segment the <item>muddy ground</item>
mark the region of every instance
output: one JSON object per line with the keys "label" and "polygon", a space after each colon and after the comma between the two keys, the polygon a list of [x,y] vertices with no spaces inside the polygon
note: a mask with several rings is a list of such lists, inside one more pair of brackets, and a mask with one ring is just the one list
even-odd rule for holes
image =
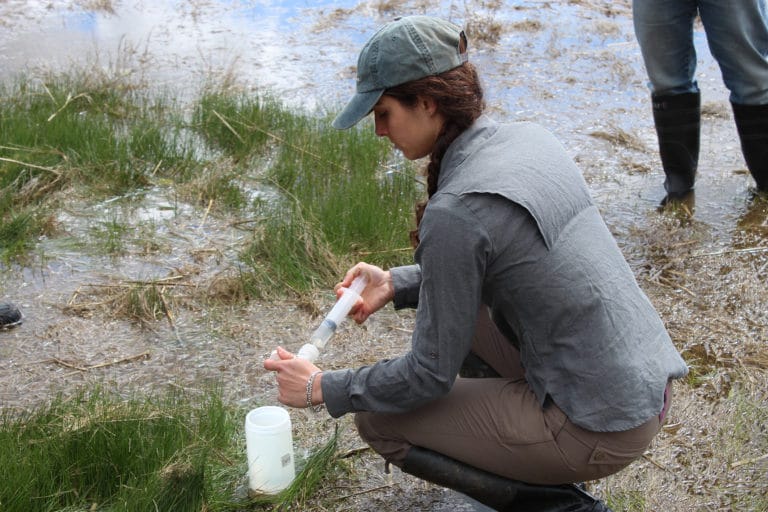
{"label": "muddy ground", "polygon": [[[752,196],[724,88],[705,46],[699,60],[705,110],[699,178],[694,202],[660,210],[663,188],[643,71],[631,30],[631,13],[627,2],[534,2],[511,6],[501,2],[465,2],[463,16],[475,24],[475,57],[488,85],[490,111],[496,118],[537,120],[556,133],[584,173],[597,202],[643,288],[659,312],[696,377],[678,385],[668,423],[646,456],[621,473],[589,486],[598,494],[642,495],[647,511],[758,510],[748,499],[766,495],[768,467],[768,355],[765,344],[768,339],[768,202]],[[249,235],[238,218],[220,218],[192,206],[178,204],[168,190],[158,189],[141,198],[118,198],[95,204],[71,191],[59,220],[59,237],[41,240],[29,264],[2,268],[0,299],[18,303],[25,316],[23,325],[0,334],[0,402],[5,409],[26,408],[46,402],[54,395],[97,384],[127,395],[171,387],[202,390],[209,381],[223,381],[226,398],[245,408],[276,403],[275,379],[261,368],[261,361],[278,344],[298,349],[319,321],[312,311],[326,311],[332,300],[331,291],[319,291],[308,304],[292,301],[212,306],[205,298],[217,293],[223,278],[232,274],[237,250]],[[323,444],[338,424],[350,471],[341,488],[327,489],[326,510],[461,510],[468,507],[455,495],[397,472],[385,476],[380,459],[362,446],[348,417],[335,421],[323,414],[310,416],[299,410],[291,412],[298,456]],[[407,351],[414,315],[387,308],[362,327],[346,325],[332,341],[318,363],[323,369],[354,367]],[[353,10],[319,9],[315,29],[326,36],[335,29],[349,30],[355,16],[366,16],[373,25],[398,13],[442,12],[445,2],[362,2]],[[121,316],[116,298],[131,282],[161,282],[172,314],[144,324]],[[99,256],[89,249],[96,220],[114,216],[154,227],[152,235],[129,235],[128,250],[120,257]],[[348,68],[357,52],[346,48],[348,64],[327,80],[345,81],[339,96],[351,90]],[[7,2],[0,9],[19,8],[19,2]]]}

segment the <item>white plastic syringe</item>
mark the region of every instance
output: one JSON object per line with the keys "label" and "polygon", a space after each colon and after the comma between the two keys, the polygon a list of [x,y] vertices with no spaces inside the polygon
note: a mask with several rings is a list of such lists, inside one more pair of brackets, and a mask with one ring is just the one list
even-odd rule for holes
{"label": "white plastic syringe", "polygon": [[[365,276],[361,275],[354,279],[349,288],[342,288],[342,295],[314,332],[310,335],[310,342],[303,345],[296,354],[296,357],[302,358],[314,362],[319,355],[320,349],[324,348],[330,338],[335,332],[338,327],[344,320],[362,292],[367,284],[367,280]],[[276,351],[273,351],[270,357],[275,360],[279,359]]]}
{"label": "white plastic syringe", "polygon": [[367,280],[365,276],[361,275],[354,279],[349,288],[342,288],[343,294],[310,337],[310,343],[304,344],[295,356],[311,361],[315,361],[319,355],[320,349],[324,348],[330,338],[335,332],[337,328],[344,320],[366,286]]}

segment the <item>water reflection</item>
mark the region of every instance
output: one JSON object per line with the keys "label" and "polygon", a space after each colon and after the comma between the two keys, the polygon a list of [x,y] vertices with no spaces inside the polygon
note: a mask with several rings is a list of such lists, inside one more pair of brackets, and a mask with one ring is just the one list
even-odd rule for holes
{"label": "water reflection", "polygon": [[329,73],[319,73],[319,69],[341,69],[348,64],[348,49],[341,52],[346,37],[337,37],[333,44],[322,44],[316,25],[316,13],[328,6],[338,9],[352,8],[357,2],[345,1],[246,2],[242,1],[188,2],[161,1],[157,2],[111,2],[108,9],[90,10],[85,7],[68,7],[59,3],[27,2],[0,5],[0,16],[7,27],[0,34],[0,79],[6,80],[22,72],[34,75],[39,70],[65,71],[94,63],[115,72],[135,72],[138,68],[146,79],[158,86],[171,85],[177,90],[187,88],[196,90],[205,79],[218,74],[235,73],[239,79],[256,87],[290,91],[328,80]]}

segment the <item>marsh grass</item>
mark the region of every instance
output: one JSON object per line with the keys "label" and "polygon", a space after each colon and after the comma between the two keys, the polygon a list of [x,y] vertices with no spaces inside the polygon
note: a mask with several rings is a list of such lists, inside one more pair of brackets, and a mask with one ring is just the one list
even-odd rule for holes
{"label": "marsh grass", "polygon": [[765,401],[761,401],[750,392],[749,387],[732,389],[727,399],[731,413],[720,429],[718,446],[713,446],[713,450],[717,450],[724,454],[731,472],[731,481],[722,483],[715,481],[715,485],[722,485],[721,494],[729,495],[730,487],[736,486],[753,491],[748,493],[733,494],[732,503],[733,510],[752,510],[759,511],[768,510],[768,488],[766,488],[766,471],[768,467],[768,412]]}
{"label": "marsh grass", "polygon": [[[0,219],[4,225],[0,232],[0,252],[6,260],[19,255],[32,247],[35,237],[43,234],[51,216],[55,214],[63,196],[73,192],[95,198],[115,196],[147,186],[153,176],[185,176],[187,167],[194,164],[189,147],[175,128],[179,122],[167,100],[139,94],[132,88],[82,75],[66,75],[42,81],[19,78],[13,85],[0,85]],[[24,225],[13,224],[14,219],[26,219]]]}
{"label": "marsh grass", "polygon": [[[389,144],[377,138],[369,125],[341,132],[330,128],[330,118],[289,110],[267,95],[247,95],[222,88],[206,88],[192,106],[183,107],[170,100],[172,92],[152,95],[134,84],[96,75],[70,74],[39,81],[23,79],[0,89],[0,254],[7,263],[34,248],[34,239],[47,231],[70,196],[111,200],[130,196],[147,189],[161,187],[178,198],[214,214],[256,219],[251,239],[242,244],[242,258],[249,266],[239,272],[245,296],[264,296],[265,289],[295,297],[316,286],[328,287],[338,280],[343,267],[361,259],[385,266],[411,261],[407,234],[412,228],[413,206],[423,191],[412,166],[394,158]],[[119,256],[129,249],[128,237],[136,233],[116,217],[90,227],[90,247],[97,253]],[[130,239],[133,246],[149,245]]]}
{"label": "marsh grass", "polygon": [[369,126],[340,132],[330,128],[330,119],[296,113],[287,113],[274,99],[267,97],[231,96],[221,92],[208,91],[199,102],[195,118],[204,138],[238,165],[248,168],[256,162],[268,162],[262,169],[260,176],[265,187],[276,192],[277,200],[254,202],[257,217],[264,220],[255,231],[252,242],[244,248],[241,257],[250,268],[245,285],[250,294],[263,298],[270,291],[302,293],[314,287],[331,285],[339,279],[343,268],[363,256],[374,264],[391,265],[409,261],[410,252],[391,249],[407,247],[408,232],[411,228],[413,204],[422,192],[413,167],[393,161],[390,146],[377,138]]}
{"label": "marsh grass", "polygon": [[179,393],[125,400],[97,390],[68,399],[57,398],[49,406],[18,414],[5,411],[0,419],[0,465],[3,477],[0,487],[0,502],[4,511],[100,510],[133,512],[163,510],[182,512],[206,510],[210,511],[287,509],[305,502],[335,469],[337,432],[305,460],[297,461],[298,474],[291,486],[278,495],[249,497],[243,489],[248,483],[242,420],[246,412],[225,406],[216,387],[195,397]]}
{"label": "marsh grass", "polygon": [[242,276],[244,288],[249,297],[272,298],[282,296],[289,292],[299,295],[315,287],[327,287],[329,283],[333,283],[343,275],[343,268],[339,257],[335,255],[316,220],[304,218],[305,213],[296,200],[289,204],[290,210],[273,210],[265,219],[260,233],[256,233],[251,243],[241,252],[241,258],[248,267],[248,273]]}
{"label": "marsh grass", "polygon": [[[136,322],[141,325],[149,325],[159,320],[166,319],[173,325],[173,319],[176,315],[175,311],[179,306],[190,302],[192,293],[180,293],[175,289],[186,284],[175,279],[171,278],[164,280],[135,281],[80,287],[72,295],[67,304],[65,310],[70,313],[82,316],[88,316],[97,310],[116,318],[121,318]],[[176,277],[184,279],[184,275]],[[194,289],[195,285],[189,285]]]}
{"label": "marsh grass", "polygon": [[30,239],[36,231],[35,224],[35,220],[32,214],[28,212],[18,213],[12,210],[7,213],[6,217],[0,225],[0,245],[3,249],[4,256],[14,255],[21,253],[28,248]]}
{"label": "marsh grass", "polygon": [[645,492],[638,490],[629,490],[627,491],[611,492],[608,497],[608,502],[612,509],[624,512],[642,512],[646,510],[646,505]]}
{"label": "marsh grass", "polygon": [[125,245],[124,238],[126,234],[130,229],[127,225],[116,219],[111,220],[100,222],[95,225],[90,227],[90,231],[92,236],[97,242],[103,252],[114,256],[125,253]]}

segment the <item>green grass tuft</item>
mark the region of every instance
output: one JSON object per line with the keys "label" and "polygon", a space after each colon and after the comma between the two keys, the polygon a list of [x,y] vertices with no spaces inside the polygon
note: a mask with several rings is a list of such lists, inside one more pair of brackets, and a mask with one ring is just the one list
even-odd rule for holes
{"label": "green grass tuft", "polygon": [[[208,88],[189,109],[170,102],[171,93],[159,95],[105,77],[70,74],[37,81],[21,79],[11,86],[0,87],[0,212],[0,255],[7,262],[35,248],[36,238],[54,226],[64,203],[76,198],[107,199],[140,197],[139,191],[158,188],[212,214],[255,218],[253,236],[241,246],[241,277],[246,296],[264,296],[265,292],[294,295],[318,286],[325,288],[337,282],[348,265],[362,259],[384,267],[411,262],[408,234],[413,226],[413,207],[424,191],[411,164],[396,157],[387,141],[375,136],[369,124],[343,132],[332,129],[328,118],[287,109],[267,95],[249,95]],[[124,239],[134,232],[117,218],[95,225],[89,233],[97,245],[81,241],[79,246],[118,257],[126,252],[129,243],[142,246],[140,241]]]}
{"label": "green grass tuft", "polygon": [[305,461],[297,461],[303,468],[289,488],[275,496],[249,497],[243,490],[247,483],[247,466],[242,419],[245,413],[226,406],[215,389],[197,399],[177,393],[159,397],[143,397],[139,400],[124,400],[96,390],[71,399],[56,399],[47,407],[18,414],[4,411],[0,424],[0,501],[4,512],[28,512],[62,510],[96,510],[133,512],[163,510],[181,512],[245,510],[286,509],[291,505],[308,501],[334,467],[337,433]]}

